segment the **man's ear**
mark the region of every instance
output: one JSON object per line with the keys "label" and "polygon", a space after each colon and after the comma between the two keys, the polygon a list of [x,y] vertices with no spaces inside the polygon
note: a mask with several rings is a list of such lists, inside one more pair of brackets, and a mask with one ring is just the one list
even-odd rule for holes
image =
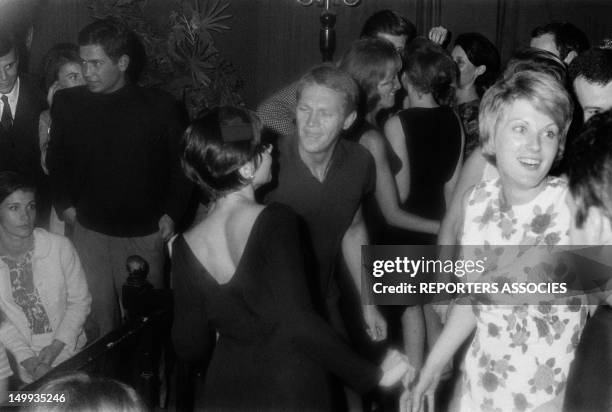
{"label": "man's ear", "polygon": [[485,73],[487,68],[486,67],[485,65],[479,65],[481,66],[477,66],[475,70],[476,75],[479,76]]}
{"label": "man's ear", "polygon": [[565,62],[568,66],[571,63],[574,58],[578,55],[576,51],[573,50],[569,52],[564,60],[564,64]]}
{"label": "man's ear", "polygon": [[345,118],[343,126],[343,130],[347,130],[354,122],[355,121],[357,116],[357,112],[354,110]]}
{"label": "man's ear", "polygon": [[129,66],[130,60],[129,56],[125,55],[122,55],[118,60],[118,66],[120,71],[125,72]]}

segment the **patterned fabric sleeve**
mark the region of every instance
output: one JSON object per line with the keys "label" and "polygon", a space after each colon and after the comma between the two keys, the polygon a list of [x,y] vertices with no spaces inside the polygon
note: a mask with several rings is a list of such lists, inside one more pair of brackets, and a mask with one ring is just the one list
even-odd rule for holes
{"label": "patterned fabric sleeve", "polygon": [[266,127],[274,132],[280,137],[284,137],[291,136],[295,130],[295,118],[296,96],[298,83],[294,82],[267,99],[258,106],[256,113]]}

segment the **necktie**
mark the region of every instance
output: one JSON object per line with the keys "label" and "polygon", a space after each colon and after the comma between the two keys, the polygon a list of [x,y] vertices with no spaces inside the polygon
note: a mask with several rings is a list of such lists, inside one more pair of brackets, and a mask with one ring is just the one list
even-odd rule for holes
{"label": "necktie", "polygon": [[3,104],[3,108],[2,115],[0,119],[0,124],[4,130],[8,130],[12,127],[13,123],[13,118],[8,100],[8,98],[6,95],[2,95],[0,99],[1,100]]}

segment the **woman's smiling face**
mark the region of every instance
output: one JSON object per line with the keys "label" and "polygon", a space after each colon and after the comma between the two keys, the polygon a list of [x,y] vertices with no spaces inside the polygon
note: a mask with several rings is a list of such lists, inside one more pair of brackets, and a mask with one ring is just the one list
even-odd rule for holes
{"label": "woman's smiling face", "polygon": [[522,191],[537,189],[542,185],[558,153],[561,132],[553,119],[546,114],[536,109],[530,101],[525,99],[518,99],[509,106],[496,128],[495,136],[487,142],[486,150],[490,153],[495,155],[496,163],[506,189]]}

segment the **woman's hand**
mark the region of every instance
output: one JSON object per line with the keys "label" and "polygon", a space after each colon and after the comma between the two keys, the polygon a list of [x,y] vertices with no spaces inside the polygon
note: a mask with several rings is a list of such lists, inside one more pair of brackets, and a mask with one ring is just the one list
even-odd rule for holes
{"label": "woman's hand", "polygon": [[51,366],[57,357],[61,352],[65,346],[64,343],[56,339],[54,339],[52,343],[41,350],[38,356],[39,361],[49,366]]}
{"label": "woman's hand", "polygon": [[410,363],[407,357],[396,350],[389,350],[381,366],[383,371],[383,375],[379,383],[380,387],[390,387],[402,380],[405,386],[408,386],[415,376],[415,368]]}
{"label": "woman's hand", "polygon": [[35,356],[27,359],[21,362],[21,364],[29,375],[35,380],[36,380],[43,376],[51,369],[50,366],[40,362],[39,358]]}
{"label": "woman's hand", "polygon": [[424,411],[424,399],[426,402],[428,411],[435,411],[435,394],[441,374],[432,372],[429,368],[425,367],[421,372],[421,374],[410,396],[406,401],[406,411],[413,412],[417,412]]}

